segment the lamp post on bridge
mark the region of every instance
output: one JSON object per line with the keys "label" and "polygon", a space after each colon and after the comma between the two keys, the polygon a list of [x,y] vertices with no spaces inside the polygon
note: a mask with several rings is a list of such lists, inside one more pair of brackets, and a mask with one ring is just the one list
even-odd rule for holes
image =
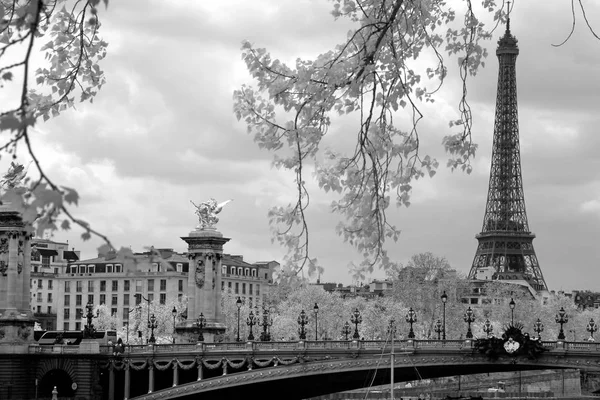
{"label": "lamp post on bridge", "polygon": [[260,340],[263,341],[270,341],[271,339],[269,331],[269,327],[272,326],[273,321],[271,317],[270,316],[269,310],[265,307],[263,308],[262,323],[258,325],[263,326],[263,331],[260,336]]}
{"label": "lamp post on bridge", "polygon": [[84,328],[84,338],[94,338],[96,330],[92,322],[93,318],[98,318],[99,314],[99,310],[96,310],[96,314],[94,315],[93,311],[94,305],[90,302],[89,301],[86,305],[86,315],[85,315],[87,322]]}
{"label": "lamp post on bridge", "polygon": [[408,323],[410,324],[410,328],[408,336],[409,339],[414,339],[415,336],[413,328],[413,324],[418,321],[417,320],[417,316],[415,311],[410,307],[408,312],[405,318]]}
{"label": "lamp post on bridge", "polygon": [[486,319],[483,326],[483,330],[487,337],[490,337],[493,330],[493,326],[490,322],[489,319]]}
{"label": "lamp post on bridge", "polygon": [[247,325],[249,326],[250,332],[247,339],[250,341],[254,340],[253,330],[253,326],[257,324],[257,315],[256,317],[251,309],[250,311],[246,321]]}
{"label": "lamp post on bridge", "polygon": [[158,325],[157,326],[156,318],[154,314],[152,314],[148,323],[148,328],[151,329],[151,335],[149,341],[149,343],[155,344],[156,340],[154,336],[154,329],[156,329]]}
{"label": "lamp post on bridge", "polygon": [[561,307],[555,318],[556,323],[560,324],[560,330],[558,336],[558,340],[564,340],[565,338],[563,327],[563,325],[567,323],[568,321],[568,316],[565,311],[563,307]]}
{"label": "lamp post on bridge", "polygon": [[342,329],[342,335],[345,335],[345,340],[348,341],[348,336],[351,332],[351,328],[348,321],[346,321],[343,326]]}
{"label": "lamp post on bridge", "polygon": [[176,318],[178,313],[176,307],[174,306],[172,311],[173,321],[173,336],[172,341],[174,345],[175,343],[175,337],[176,329],[175,331]]}
{"label": "lamp post on bridge", "polygon": [[236,342],[240,342],[240,311],[242,304],[241,298],[238,296],[236,303],[237,309],[237,335]]}
{"label": "lamp post on bridge", "polygon": [[199,330],[199,334],[198,339],[199,342],[204,342],[203,329],[206,325],[206,320],[202,312],[200,314],[197,319],[196,324]]}
{"label": "lamp post on bridge", "polygon": [[594,341],[594,336],[593,338],[594,332],[596,332],[598,330],[598,326],[594,321],[592,317],[589,322],[586,328],[586,329],[590,334],[590,338],[587,340],[592,341]]}
{"label": "lamp post on bridge", "polygon": [[436,322],[435,327],[434,325],[434,330],[437,334],[437,339],[440,340],[440,336],[443,330],[442,322],[439,318]]}
{"label": "lamp post on bridge", "polygon": [[515,325],[514,324],[514,311],[516,304],[513,298],[512,297],[510,303],[509,301],[509,305],[511,312],[511,326]]}
{"label": "lamp post on bridge", "polygon": [[301,311],[297,319],[297,324],[298,322],[299,327],[298,331],[300,340],[306,340],[306,331],[305,327],[308,323],[308,317],[303,309]]}
{"label": "lamp post on bridge", "polygon": [[468,329],[466,334],[466,338],[469,339],[473,338],[473,336],[471,328],[471,324],[475,321],[475,318],[473,310],[469,306],[464,315],[464,320],[468,325]]}
{"label": "lamp post on bridge", "polygon": [[315,302],[313,309],[315,317],[315,341],[319,340],[318,339],[318,333],[317,329],[318,325],[318,316],[319,308],[317,303]]}
{"label": "lamp post on bridge", "polygon": [[441,296],[441,300],[443,305],[443,322],[442,339],[445,340],[446,340],[446,304],[448,297],[445,290]]}
{"label": "lamp post on bridge", "polygon": [[356,308],[351,316],[351,323],[355,325],[355,331],[354,329],[353,339],[357,339],[356,340],[360,339],[360,336],[358,330],[358,325],[363,322],[362,321],[362,317],[358,308]]}
{"label": "lamp post on bridge", "polygon": [[538,318],[534,324],[533,330],[536,332],[538,338],[541,338],[541,333],[544,329],[544,325],[539,318]]}

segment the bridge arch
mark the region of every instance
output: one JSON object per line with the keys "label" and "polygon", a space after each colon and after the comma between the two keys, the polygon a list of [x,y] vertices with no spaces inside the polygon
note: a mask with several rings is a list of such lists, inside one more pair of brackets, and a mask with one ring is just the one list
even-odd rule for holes
{"label": "bridge arch", "polygon": [[52,389],[56,386],[60,397],[75,397],[76,387],[72,385],[77,382],[76,377],[76,371],[74,365],[69,359],[61,358],[43,359],[38,367],[36,375],[38,382],[38,396],[52,398]]}

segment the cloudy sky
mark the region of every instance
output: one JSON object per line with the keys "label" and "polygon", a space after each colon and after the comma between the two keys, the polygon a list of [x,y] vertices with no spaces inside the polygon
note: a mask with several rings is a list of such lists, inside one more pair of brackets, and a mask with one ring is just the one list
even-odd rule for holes
{"label": "cloudy sky", "polygon": [[[288,204],[294,197],[293,177],[271,168],[271,154],[259,149],[232,113],[232,92],[244,83],[253,84],[240,57],[241,40],[246,39],[288,62],[300,57],[311,58],[343,41],[350,26],[345,22],[335,22],[329,13],[333,3],[323,0],[240,0],[198,1],[131,0],[110,2],[108,10],[101,9],[102,35],[109,43],[107,58],[101,62],[108,81],[92,105],[83,104],[57,118],[36,126],[35,146],[50,175],[56,182],[80,190],[81,200],[76,215],[110,237],[114,244],[138,251],[151,245],[185,251],[184,237],[198,224],[190,201],[235,199],[220,215],[219,231],[231,239],[224,251],[243,255],[246,261],[281,260],[284,251],[271,243],[267,215],[269,207]],[[569,0],[517,0],[511,20],[512,33],[519,39],[520,53],[517,63],[521,148],[525,196],[530,227],[537,236],[534,245],[547,283],[552,290],[600,289],[600,145],[598,104],[600,99],[600,43],[586,30],[578,10],[575,34],[562,48],[551,47],[565,38],[571,28],[571,9]],[[467,274],[473,259],[483,218],[488,184],[497,78],[496,42],[503,28],[486,45],[490,54],[484,70],[470,82],[469,93],[474,119],[474,140],[480,145],[471,175],[446,170],[441,138],[449,133],[447,121],[456,117],[460,92],[452,60],[451,77],[431,108],[425,106],[421,132],[424,151],[440,160],[441,168],[434,178],[421,181],[413,189],[411,207],[391,211],[390,218],[403,231],[399,241],[388,245],[392,258],[403,262],[416,253],[428,251],[447,258],[453,267]],[[326,269],[321,281],[352,282],[346,265],[359,256],[335,235],[336,217],[327,212],[331,197],[314,192],[310,217],[313,254]],[[80,231],[56,232],[54,240],[67,241],[87,258],[95,257],[100,240],[80,241]],[[588,18],[600,32],[600,3],[585,0]],[[353,133],[344,138],[345,127],[352,122],[341,120],[330,129],[337,141],[352,140]]]}

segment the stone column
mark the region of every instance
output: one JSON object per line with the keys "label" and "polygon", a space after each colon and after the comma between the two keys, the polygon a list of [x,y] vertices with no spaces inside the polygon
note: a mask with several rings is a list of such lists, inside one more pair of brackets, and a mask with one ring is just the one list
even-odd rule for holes
{"label": "stone column", "polygon": [[173,384],[172,386],[174,387],[178,385],[178,365],[176,360],[174,360],[173,363],[174,363],[173,368]]}
{"label": "stone column", "polygon": [[115,374],[114,365],[112,361],[109,366],[109,383],[108,396],[108,400],[114,400],[115,398]]}
{"label": "stone column", "polygon": [[148,367],[149,371],[148,370],[149,376],[149,382],[148,393],[152,393],[154,390],[154,367],[151,363],[153,362],[151,360],[150,363]]}
{"label": "stone column", "polygon": [[17,284],[17,267],[18,237],[18,233],[14,231],[8,232],[8,258],[7,281],[8,285],[7,302],[7,306],[6,308],[8,312],[17,311],[17,303],[22,303],[17,301],[17,296],[20,288]]}
{"label": "stone column", "polygon": [[197,381],[201,381],[203,378],[203,369],[202,360],[198,360],[198,364],[197,366],[198,370]]}
{"label": "stone column", "polygon": [[124,393],[124,400],[128,400],[130,395],[130,365],[128,361],[125,364],[124,368],[125,372]]}
{"label": "stone column", "polygon": [[[31,272],[31,235],[26,233],[22,236],[23,246],[22,248],[23,252],[19,257],[19,260],[22,264],[22,270],[21,274],[22,284],[22,294],[20,310],[27,312],[31,310],[30,294],[31,290],[30,286]],[[59,282],[53,282],[56,284]],[[57,312],[59,310],[54,310]]]}
{"label": "stone column", "polygon": [[221,261],[223,250],[223,245],[230,240],[214,229],[207,228],[193,230],[187,237],[181,237],[188,245],[189,270],[188,277],[188,320],[177,325],[176,330],[177,336],[184,342],[197,340],[198,335],[196,321],[201,312],[207,321],[202,333],[206,342],[215,342],[215,336],[223,334],[226,330],[221,308]]}

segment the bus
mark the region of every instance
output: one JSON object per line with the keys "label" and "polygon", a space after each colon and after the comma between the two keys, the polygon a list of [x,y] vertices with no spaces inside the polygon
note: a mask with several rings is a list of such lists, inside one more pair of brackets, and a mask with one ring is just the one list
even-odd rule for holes
{"label": "bus", "polygon": [[[50,345],[57,344],[57,338],[62,337],[62,344],[69,345],[79,345],[83,339],[83,331],[47,331],[38,339],[38,344],[43,345]],[[107,330],[95,331],[95,336],[92,340],[98,342],[102,345],[108,345],[109,343],[116,344],[117,340],[117,335],[115,330]]]}

